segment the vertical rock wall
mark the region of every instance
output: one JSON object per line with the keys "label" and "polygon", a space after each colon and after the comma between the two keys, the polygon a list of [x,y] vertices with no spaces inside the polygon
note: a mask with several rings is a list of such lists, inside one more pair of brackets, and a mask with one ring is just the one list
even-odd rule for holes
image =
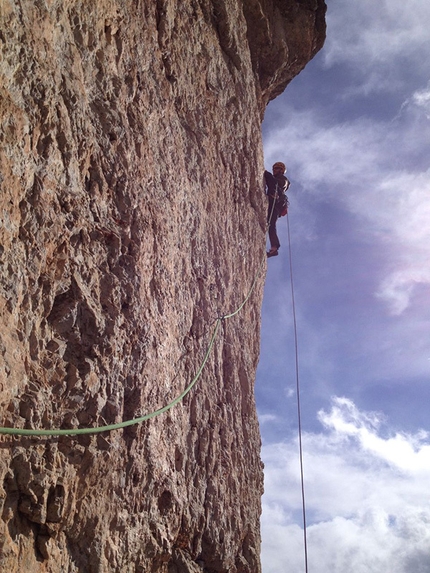
{"label": "vertical rock wall", "polygon": [[[27,428],[68,428],[97,426],[127,420],[159,408],[178,396],[196,373],[206,350],[215,317],[235,310],[246,295],[265,252],[265,207],[261,181],[263,167],[260,125],[266,103],[278,94],[323,44],[325,1],[319,0],[1,0],[0,11],[0,425]],[[259,571],[259,522],[262,473],[259,432],[253,390],[259,347],[262,278],[251,299],[237,316],[224,322],[201,378],[183,402],[161,416],[129,428],[95,436],[36,438],[4,436],[0,438],[0,570],[10,573],[198,572],[255,573]]]}

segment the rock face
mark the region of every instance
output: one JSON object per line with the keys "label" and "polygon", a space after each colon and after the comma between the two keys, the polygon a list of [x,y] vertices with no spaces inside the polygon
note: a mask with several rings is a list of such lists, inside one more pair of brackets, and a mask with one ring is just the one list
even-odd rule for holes
{"label": "rock face", "polygon": [[[265,255],[265,202],[260,181],[263,167],[260,125],[267,101],[278,95],[322,45],[325,31],[323,0],[2,0],[0,7],[0,174],[0,425],[21,428],[70,428],[98,426],[131,419],[165,405],[181,393],[196,373],[206,351],[215,318],[236,310],[246,295]],[[0,438],[0,570],[9,572],[255,573],[259,572],[259,522],[262,475],[259,432],[253,390],[259,347],[262,276],[250,299],[236,316],[223,321],[213,351],[195,387],[178,405],[162,415],[129,428],[91,436],[40,438],[4,436]]]}

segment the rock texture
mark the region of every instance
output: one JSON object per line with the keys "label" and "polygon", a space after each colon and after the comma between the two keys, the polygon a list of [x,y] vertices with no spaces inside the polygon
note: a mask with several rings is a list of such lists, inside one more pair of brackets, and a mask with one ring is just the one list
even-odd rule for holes
{"label": "rock texture", "polygon": [[[248,291],[265,251],[265,206],[260,179],[263,168],[260,124],[268,101],[278,95],[323,44],[325,1],[321,0],[4,0],[0,4],[0,186],[0,425],[29,428],[86,427],[127,420],[164,405],[180,394],[195,374],[205,352],[214,319],[237,308]],[[166,413],[140,425],[95,436],[47,438],[0,437],[0,570],[9,572],[255,573],[259,571],[259,522],[262,473],[259,430],[252,390],[258,356],[262,279],[250,300],[236,317],[225,321],[200,380],[182,403]]]}

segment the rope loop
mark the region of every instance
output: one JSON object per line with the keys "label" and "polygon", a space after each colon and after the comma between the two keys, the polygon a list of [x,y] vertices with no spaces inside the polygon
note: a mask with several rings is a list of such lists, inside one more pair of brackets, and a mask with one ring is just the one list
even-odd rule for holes
{"label": "rope loop", "polygon": [[263,266],[266,256],[264,256],[253,280],[249,291],[242,302],[235,311],[228,314],[219,314],[214,322],[215,326],[202,362],[197,370],[196,374],[191,382],[179,396],[163,407],[139,417],[113,424],[87,428],[63,429],[30,429],[6,427],[0,427],[0,434],[9,435],[31,436],[35,437],[46,436],[56,436],[65,435],[72,436],[86,434],[96,434],[124,428],[133,425],[137,424],[166,412],[181,401],[191,390],[199,378],[208,359],[216,338],[220,325],[240,312],[254,291],[258,279],[261,275]]}
{"label": "rope loop", "polygon": [[[245,305],[251,296],[262,273],[266,259],[266,253],[264,253],[249,290],[241,303],[233,312],[225,314],[219,314],[214,322],[215,326],[203,360],[199,367],[195,376],[191,382],[187,387],[179,396],[163,407],[139,417],[113,424],[87,428],[65,429],[29,429],[5,427],[0,427],[0,434],[9,435],[34,436],[53,436],[66,435],[70,436],[86,434],[95,434],[120,429],[137,424],[166,412],[183,399],[191,390],[199,378],[208,359],[216,338],[221,323],[237,315]],[[274,201],[266,229],[266,234],[268,229],[274,210]]]}

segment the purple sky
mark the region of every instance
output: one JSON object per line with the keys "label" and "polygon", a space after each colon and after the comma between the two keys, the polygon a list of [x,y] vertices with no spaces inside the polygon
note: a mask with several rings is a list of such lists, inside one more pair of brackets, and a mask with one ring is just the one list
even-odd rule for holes
{"label": "purple sky", "polygon": [[[317,573],[382,573],[430,572],[430,57],[430,3],[426,0],[328,2],[326,46],[277,100],[269,105],[263,126],[266,168],[279,159],[288,165],[292,253],[299,342],[300,379],[305,453],[305,481],[308,510],[309,565]],[[301,526],[293,334],[288,253],[287,220],[277,222],[282,246],[278,257],[269,260],[263,308],[262,346],[256,389],[263,440],[266,488],[262,520],[264,573],[300,573],[304,570]]]}

